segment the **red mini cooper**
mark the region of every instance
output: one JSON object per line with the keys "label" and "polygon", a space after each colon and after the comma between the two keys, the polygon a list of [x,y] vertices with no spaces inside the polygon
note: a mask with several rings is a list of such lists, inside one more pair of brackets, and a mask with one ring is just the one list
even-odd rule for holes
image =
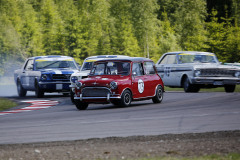
{"label": "red mini cooper", "polygon": [[77,87],[75,91],[75,103],[76,107],[80,110],[85,110],[88,106],[89,103],[113,103],[114,105],[125,106],[130,106],[131,102],[137,100],[141,100],[152,99],[154,103],[161,103],[163,98],[164,86],[162,81],[159,75],[157,74],[156,69],[152,60],[146,58],[128,57],[130,58],[112,59],[100,60],[95,62],[90,72],[89,77],[81,80],[76,83]]}

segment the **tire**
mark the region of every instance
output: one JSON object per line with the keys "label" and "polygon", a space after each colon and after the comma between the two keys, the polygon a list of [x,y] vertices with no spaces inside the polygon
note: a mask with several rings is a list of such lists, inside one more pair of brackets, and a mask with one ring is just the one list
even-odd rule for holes
{"label": "tire", "polygon": [[75,94],[70,88],[70,98],[72,103],[75,104],[74,96]]}
{"label": "tire", "polygon": [[88,106],[88,103],[84,102],[82,102],[79,100],[75,100],[74,105],[75,103],[76,108],[79,110],[86,110]]}
{"label": "tire", "polygon": [[39,86],[38,83],[36,83],[35,88],[35,94],[37,98],[41,98],[44,97],[44,93]]}
{"label": "tire", "polygon": [[226,85],[224,86],[225,92],[230,93],[234,92],[235,90],[236,85]]}
{"label": "tire", "polygon": [[158,86],[155,92],[155,96],[152,98],[153,103],[161,103],[163,99],[163,91],[162,86]]}
{"label": "tire", "polygon": [[120,102],[120,104],[122,107],[126,107],[131,105],[132,100],[132,96],[130,91],[129,90],[125,90],[122,94]]}
{"label": "tire", "polygon": [[189,92],[199,92],[200,88],[198,86],[191,84],[188,78],[189,77],[185,77],[183,81],[183,85],[184,91],[188,93]]}
{"label": "tire", "polygon": [[21,82],[19,81],[21,80],[17,80],[17,89],[19,97],[25,97],[27,92],[22,86]]}

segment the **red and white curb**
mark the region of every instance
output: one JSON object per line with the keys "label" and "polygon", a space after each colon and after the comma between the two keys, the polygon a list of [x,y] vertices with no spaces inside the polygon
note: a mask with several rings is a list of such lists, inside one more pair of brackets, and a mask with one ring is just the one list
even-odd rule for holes
{"label": "red and white curb", "polygon": [[57,101],[45,100],[31,100],[27,101],[22,101],[20,102],[31,103],[31,105],[27,107],[22,108],[13,110],[0,112],[0,116],[3,115],[11,114],[16,113],[18,113],[30,111],[43,109],[51,107],[56,105],[60,102]]}

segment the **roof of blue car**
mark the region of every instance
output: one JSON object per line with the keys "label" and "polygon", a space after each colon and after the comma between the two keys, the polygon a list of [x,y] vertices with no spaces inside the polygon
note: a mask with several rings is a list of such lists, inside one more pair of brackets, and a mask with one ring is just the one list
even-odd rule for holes
{"label": "roof of blue car", "polygon": [[42,56],[30,57],[33,59],[37,59],[50,58],[73,58],[69,56],[52,55],[48,55],[46,56]]}

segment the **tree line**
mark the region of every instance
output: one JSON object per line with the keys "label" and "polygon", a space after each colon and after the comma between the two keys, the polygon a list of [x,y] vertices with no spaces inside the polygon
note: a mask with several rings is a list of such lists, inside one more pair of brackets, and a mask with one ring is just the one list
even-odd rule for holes
{"label": "tree line", "polygon": [[148,57],[156,62],[164,52],[184,50],[189,51],[195,50],[212,52],[216,54],[221,62],[240,62],[240,0],[181,0],[177,1],[173,0],[0,0],[0,75],[4,75],[4,69],[8,64],[9,60],[16,59],[25,59],[32,56],[53,55],[67,55],[75,58],[80,64],[87,56],[115,54],[144,57]]}

